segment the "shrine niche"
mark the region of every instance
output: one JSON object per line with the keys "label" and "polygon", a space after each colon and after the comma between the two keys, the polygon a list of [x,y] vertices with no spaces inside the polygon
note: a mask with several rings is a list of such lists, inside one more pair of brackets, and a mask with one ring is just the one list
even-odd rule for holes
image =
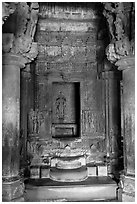
{"label": "shrine niche", "polygon": [[59,136],[63,137],[63,135],[70,136],[74,137],[72,136],[80,137],[80,130],[79,132],[80,120],[80,83],[74,83],[62,82],[64,83],[58,82],[53,82],[52,85],[52,133],[55,137]]}
{"label": "shrine niche", "polygon": [[[109,81],[109,95],[107,94],[106,77],[107,74],[102,74],[103,68],[100,68],[98,63],[103,63],[99,57],[101,42],[97,37],[97,33],[99,21],[93,10],[94,20],[87,16],[86,21],[80,18],[78,22],[73,19],[72,14],[63,22],[56,21],[60,16],[59,12],[56,20],[55,15],[46,18],[40,16],[36,36],[39,52],[35,65],[36,76],[35,77],[35,109],[29,111],[28,118],[30,123],[30,127],[33,131],[29,130],[27,142],[27,152],[30,165],[30,180],[48,179],[52,182],[67,183],[68,186],[70,182],[76,182],[80,183],[85,181],[94,177],[102,177],[107,178],[111,175],[119,179],[119,173],[116,171],[117,159],[120,155],[117,144],[120,140],[119,133],[116,129],[118,124],[117,116],[118,101],[116,97],[115,104],[111,104],[110,97],[112,97],[118,86],[113,86],[115,81],[119,85],[119,78],[111,73],[112,77]],[[40,15],[46,15],[47,10],[44,6],[41,11]],[[108,127],[107,123],[109,113],[113,118]],[[118,196],[121,190],[121,185],[118,190]],[[117,114],[114,113],[113,105],[114,106]],[[113,111],[108,113],[108,109]],[[110,66],[107,70],[111,70]]]}
{"label": "shrine niche", "polygon": [[[26,202],[73,201],[98,201],[102,202],[107,201],[121,201],[122,197],[124,166],[123,148],[125,148],[124,139],[124,134],[128,142],[127,149],[127,168],[131,166],[130,173],[134,170],[134,165],[132,162],[134,151],[134,132],[132,131],[134,124],[134,107],[130,108],[130,104],[134,105],[134,99],[130,97],[131,101],[125,98],[134,94],[129,90],[124,89],[121,94],[122,78],[121,70],[125,69],[124,66],[129,70],[123,75],[128,81],[132,80],[128,74],[134,58],[134,47],[133,30],[130,35],[130,30],[133,25],[126,25],[125,21],[132,21],[133,17],[132,4],[127,3],[65,2],[53,2],[25,3],[4,3],[5,10],[8,13],[3,13],[3,67],[4,71],[2,75],[6,76],[3,81],[4,86],[3,99],[3,168],[4,200],[7,200],[6,193],[8,192],[8,200],[13,200],[17,197],[23,195],[24,183],[26,190],[24,197]],[[123,120],[122,115],[123,111],[121,104],[127,109]],[[133,87],[128,85],[127,81],[123,81],[123,85],[131,89]],[[128,134],[132,135],[132,140],[128,139]],[[124,124],[127,131],[124,133]],[[123,93],[124,98],[120,97]],[[19,72],[19,67],[22,68]]]}

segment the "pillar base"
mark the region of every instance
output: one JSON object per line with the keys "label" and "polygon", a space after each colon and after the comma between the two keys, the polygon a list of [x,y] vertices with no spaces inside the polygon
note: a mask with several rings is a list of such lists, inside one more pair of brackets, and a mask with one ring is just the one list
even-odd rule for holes
{"label": "pillar base", "polygon": [[12,201],[13,200],[15,202],[22,202],[24,201],[23,197],[24,191],[24,184],[20,179],[15,181],[9,182],[3,182],[2,185],[2,201],[4,202],[8,201]]}

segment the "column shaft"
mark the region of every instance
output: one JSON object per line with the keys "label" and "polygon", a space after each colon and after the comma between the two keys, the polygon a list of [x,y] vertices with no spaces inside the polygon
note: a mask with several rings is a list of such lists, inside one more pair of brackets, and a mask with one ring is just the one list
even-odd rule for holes
{"label": "column shaft", "polygon": [[19,168],[20,156],[19,152],[20,148],[20,97],[20,68],[24,66],[23,59],[22,60],[19,56],[8,54],[3,56],[2,79],[2,129],[3,127],[2,136],[2,167],[3,189],[3,201],[7,201],[16,198],[20,197],[23,193],[23,184],[21,184],[19,173]]}
{"label": "column shaft", "polygon": [[123,164],[122,162],[120,166],[119,163],[119,158],[122,156],[121,135],[120,108],[120,81],[121,73],[118,71],[117,71],[108,70],[103,72],[103,75],[105,87],[105,102],[106,122],[106,143],[108,156],[110,157],[110,166],[109,173],[112,174],[117,175],[119,170],[123,168]]}

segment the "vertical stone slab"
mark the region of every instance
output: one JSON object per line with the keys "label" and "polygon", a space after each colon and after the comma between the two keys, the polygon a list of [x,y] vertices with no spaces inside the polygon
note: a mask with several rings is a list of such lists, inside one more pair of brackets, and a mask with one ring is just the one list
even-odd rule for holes
{"label": "vertical stone slab", "polygon": [[30,68],[30,64],[27,64],[25,68],[21,70],[20,83],[20,116],[21,114],[20,121],[20,149],[21,161],[20,165],[22,170],[24,171],[25,166],[26,168],[27,162],[27,149],[26,145],[28,129],[28,114],[31,108],[33,108],[34,104],[34,90],[33,79],[32,74]]}
{"label": "vertical stone slab", "polygon": [[2,65],[3,63],[2,72],[2,89],[3,87],[2,96],[2,129],[3,127],[2,136],[2,167],[3,189],[3,201],[10,200],[20,197],[23,193],[23,184],[21,184],[19,173],[19,166],[20,156],[19,151],[20,147],[19,143],[20,129],[20,68],[24,67],[25,63],[24,59],[16,55],[10,54],[4,54],[2,60]]}

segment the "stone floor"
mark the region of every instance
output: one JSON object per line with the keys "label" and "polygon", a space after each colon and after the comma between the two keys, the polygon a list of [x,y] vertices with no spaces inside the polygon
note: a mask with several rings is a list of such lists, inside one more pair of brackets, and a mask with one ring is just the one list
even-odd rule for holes
{"label": "stone floor", "polygon": [[135,202],[135,197],[127,195],[124,193],[123,192],[122,198],[122,202]]}

